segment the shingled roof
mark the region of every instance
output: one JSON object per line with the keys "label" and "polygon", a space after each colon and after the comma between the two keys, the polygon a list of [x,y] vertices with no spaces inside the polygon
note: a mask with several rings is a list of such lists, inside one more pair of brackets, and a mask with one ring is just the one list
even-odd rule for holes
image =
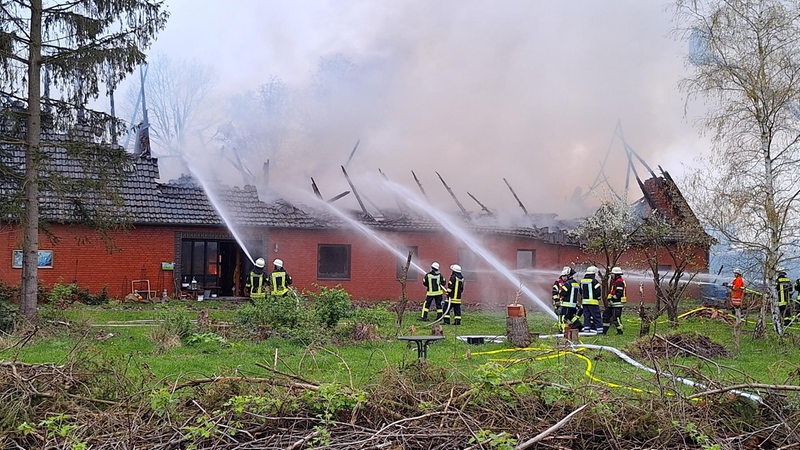
{"label": "shingled roof", "polygon": [[[55,172],[66,179],[81,182],[98,176],[72,156],[67,147],[77,142],[104,147],[103,151],[129,161],[117,187],[122,203],[115,205],[108,199],[85,192],[65,192],[60,195],[44,189],[40,192],[40,218],[52,223],[80,223],[86,220],[87,210],[97,211],[101,207],[121,220],[134,225],[180,225],[217,226],[226,224],[200,185],[183,179],[164,184],[159,182],[158,160],[147,155],[136,156],[125,153],[122,147],[99,142],[90,128],[76,127],[69,134],[44,134],[42,149],[47,157],[43,162],[42,173]],[[225,207],[224,214],[237,225],[294,228],[318,228],[324,226],[319,220],[280,199],[267,203],[260,200],[256,188],[252,186],[239,187],[213,186],[214,194]],[[25,168],[25,148],[20,144],[22,131],[13,129],[5,122],[0,124],[1,132],[7,138],[0,140],[0,165],[12,173],[23,175]],[[8,196],[19,195],[19,181],[8,175],[0,180],[0,195]],[[17,220],[12,216],[5,216],[11,221]]]}

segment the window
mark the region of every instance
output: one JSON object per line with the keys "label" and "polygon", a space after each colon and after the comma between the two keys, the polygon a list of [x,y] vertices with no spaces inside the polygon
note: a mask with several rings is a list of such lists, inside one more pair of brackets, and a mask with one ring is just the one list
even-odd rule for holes
{"label": "window", "polygon": [[516,264],[516,269],[533,269],[535,266],[535,250],[527,249],[518,249],[516,255],[517,259]]}
{"label": "window", "polygon": [[[401,281],[402,277],[402,273],[406,263],[408,254],[410,252],[412,253],[412,257],[411,261],[413,265],[417,261],[418,251],[418,246],[410,246],[405,248],[401,253],[405,256],[401,258],[398,256],[396,267],[396,278]],[[417,271],[410,267],[407,276],[407,281],[416,281],[418,277]]]}
{"label": "window", "polygon": [[462,268],[462,274],[466,280],[473,281],[477,279],[477,264],[479,260],[477,256],[472,250],[465,248],[458,248],[458,263]]}
{"label": "window", "polygon": [[[37,262],[38,268],[53,268],[53,250],[38,250],[38,260]],[[23,264],[23,250],[13,250],[12,255],[12,268],[22,268]]]}
{"label": "window", "polygon": [[219,284],[219,263],[218,242],[215,240],[194,240],[184,239],[182,242],[182,256],[183,266],[182,268],[183,284],[190,283],[194,278],[200,286],[215,286]]}
{"label": "window", "polygon": [[318,250],[317,279],[345,280],[350,279],[350,258],[351,250],[350,245],[324,244],[318,244]]}

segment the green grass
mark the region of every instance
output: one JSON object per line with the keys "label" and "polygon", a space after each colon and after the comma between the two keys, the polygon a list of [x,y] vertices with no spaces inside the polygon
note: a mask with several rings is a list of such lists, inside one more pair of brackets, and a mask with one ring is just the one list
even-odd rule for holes
{"label": "green grass", "polygon": [[[164,311],[185,303],[175,302],[167,304],[102,307],[77,306],[65,313],[67,318],[86,327],[37,337],[22,346],[3,345],[0,358],[25,362],[64,364],[79,355],[122,361],[127,365],[127,372],[140,378],[174,381],[226,375],[262,377],[270,374],[262,365],[318,382],[333,382],[365,386],[377,383],[387,367],[406,367],[417,361],[416,347],[397,340],[396,336],[409,334],[413,325],[417,334],[430,334],[424,323],[416,321],[419,312],[407,312],[400,330],[391,322],[380,325],[381,341],[307,346],[273,337],[260,342],[232,340],[226,345],[211,343],[178,346],[158,354],[156,344],[150,336],[156,325],[134,322],[132,326],[114,326],[123,321],[156,321]],[[469,344],[457,339],[456,335],[505,335],[506,312],[479,312],[466,309],[462,326],[444,325],[445,340],[434,343],[428,350],[428,364],[443,370],[453,381],[473,382],[480,366],[492,362],[507,366],[507,376],[512,378],[527,373],[536,373],[544,381],[577,385],[591,385],[601,389],[625,389],[631,392],[659,390],[660,385],[653,375],[633,367],[608,351],[559,349],[555,338],[542,338],[533,342],[530,349],[513,349],[506,343]],[[708,361],[693,357],[676,358],[658,362],[665,370],[707,383],[731,384],[749,382],[775,384],[798,383],[798,329],[791,329],[782,342],[771,332],[763,339],[752,339],[752,323],[748,322],[743,331],[740,352],[732,357]],[[702,333],[733,351],[732,326],[719,320],[688,319],[681,322],[677,330],[670,329],[663,321],[654,326],[658,335],[679,331]],[[638,318],[626,310],[624,335],[582,337],[582,343],[614,346],[630,354],[639,330]],[[204,302],[204,305],[188,304],[190,314],[195,317],[201,306],[207,308],[212,321],[232,321],[236,310],[218,302]],[[543,335],[555,332],[552,321],[547,315],[534,313],[527,316],[531,331]],[[679,391],[689,389],[663,378],[661,382]],[[640,360],[645,365],[652,366],[652,361]]]}

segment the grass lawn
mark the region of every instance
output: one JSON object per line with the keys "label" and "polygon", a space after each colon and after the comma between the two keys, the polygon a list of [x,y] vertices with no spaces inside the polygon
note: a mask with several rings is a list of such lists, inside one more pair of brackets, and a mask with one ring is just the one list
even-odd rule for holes
{"label": "grass lawn", "polygon": [[[69,330],[38,335],[23,345],[3,345],[0,358],[25,362],[64,364],[77,357],[124,361],[127,372],[141,378],[173,383],[189,379],[231,375],[259,377],[269,373],[263,366],[318,382],[333,382],[357,386],[367,386],[379,382],[386,367],[406,367],[417,361],[416,346],[396,339],[398,335],[417,334],[431,334],[425,323],[416,321],[418,312],[407,312],[399,330],[392,320],[378,326],[379,341],[347,342],[308,345],[275,337],[259,341],[230,338],[225,343],[209,342],[181,345],[161,351],[152,335],[163,315],[173,309],[184,305],[192,317],[205,308],[212,322],[234,322],[237,306],[217,301],[200,304],[174,301],[166,304],[122,306],[76,306],[65,312],[67,321],[74,324]],[[629,390],[633,392],[657,390],[665,384],[679,390],[687,388],[636,368],[609,351],[565,348],[561,339],[546,336],[535,340],[528,349],[519,349],[505,343],[468,344],[456,337],[467,335],[506,335],[506,311],[472,311],[466,309],[462,326],[443,325],[445,339],[429,346],[427,364],[441,370],[454,381],[471,382],[483,364],[498,363],[509,377],[537,372],[543,381]],[[624,318],[626,334],[581,337],[580,343],[615,347],[635,357],[641,363],[708,384],[732,384],[752,382],[771,384],[797,384],[799,369],[798,328],[791,328],[782,341],[771,332],[763,339],[752,339],[753,322],[748,320],[743,330],[740,353],[709,359],[687,356],[650,361],[636,352],[634,342],[638,339],[639,321],[632,311],[626,311]],[[732,326],[719,319],[685,319],[675,331],[662,322],[656,323],[653,331],[659,335],[677,332],[700,333],[733,352]],[[540,313],[528,313],[529,330],[542,336],[557,332],[549,316]]]}

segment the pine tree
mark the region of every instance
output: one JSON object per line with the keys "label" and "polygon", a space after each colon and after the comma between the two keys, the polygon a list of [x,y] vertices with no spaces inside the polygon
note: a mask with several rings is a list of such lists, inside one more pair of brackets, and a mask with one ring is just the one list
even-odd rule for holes
{"label": "pine tree", "polygon": [[[38,264],[41,195],[45,190],[60,195],[86,189],[99,191],[119,184],[105,182],[122,171],[121,158],[125,153],[106,145],[96,145],[107,141],[121,129],[112,117],[85,109],[86,102],[99,96],[101,87],[111,90],[138,65],[146,60],[143,52],[166,23],[168,15],[161,0],[96,0],[48,1],[45,7],[42,0],[0,0],[0,95],[4,102],[0,136],[0,146],[20,146],[25,149],[24,176],[9,166],[0,167],[6,181],[18,179],[21,190],[4,192],[3,210],[5,219],[17,220],[23,232],[23,259],[20,310],[25,317],[33,320],[37,314]],[[93,172],[93,183],[75,183],[57,176],[47,163],[54,148],[66,149],[70,157],[78,160]],[[83,210],[89,222],[103,218]],[[84,141],[88,129],[95,137],[96,143]],[[52,87],[58,94],[51,97],[47,91]],[[105,198],[114,198],[113,192],[105,191]],[[87,197],[96,200],[96,193]],[[76,129],[85,132],[75,134]]]}

